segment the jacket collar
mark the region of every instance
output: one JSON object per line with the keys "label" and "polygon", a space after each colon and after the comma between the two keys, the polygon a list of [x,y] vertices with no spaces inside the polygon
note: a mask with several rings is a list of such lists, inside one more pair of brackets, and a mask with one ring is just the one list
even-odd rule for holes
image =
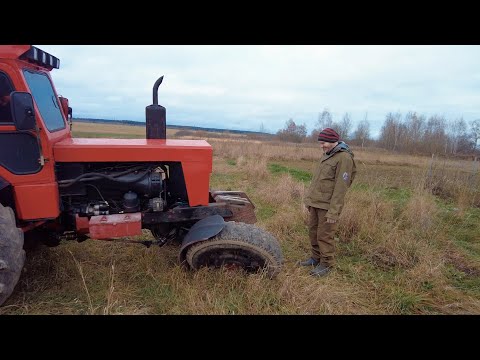
{"label": "jacket collar", "polygon": [[349,147],[345,142],[341,141],[333,148],[333,149],[323,155],[322,161],[326,160],[334,155],[339,152],[347,152],[353,157],[354,155],[352,151],[351,151]]}

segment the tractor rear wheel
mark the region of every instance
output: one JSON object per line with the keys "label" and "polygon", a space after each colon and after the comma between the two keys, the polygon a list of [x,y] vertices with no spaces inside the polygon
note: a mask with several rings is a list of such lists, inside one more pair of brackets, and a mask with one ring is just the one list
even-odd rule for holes
{"label": "tractor rear wheel", "polygon": [[282,265],[283,259],[281,249],[277,240],[269,233],[262,229],[250,224],[231,222],[227,222],[225,228],[217,235],[207,240],[192,245],[188,250],[186,255],[186,259],[191,268],[196,270],[202,267],[217,268],[223,267],[229,269],[242,269],[249,273],[261,270],[265,270],[266,274],[271,278],[278,274]]}
{"label": "tractor rear wheel", "polygon": [[5,207],[0,204],[0,306],[4,303],[11,294],[20,277],[23,267],[25,259],[25,252],[23,249],[24,239],[24,235],[22,231],[16,227],[15,215],[13,211],[10,207]]}

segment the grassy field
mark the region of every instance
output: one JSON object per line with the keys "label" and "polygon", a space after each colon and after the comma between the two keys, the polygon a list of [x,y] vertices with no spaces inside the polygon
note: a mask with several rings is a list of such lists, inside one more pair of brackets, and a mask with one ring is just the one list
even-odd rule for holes
{"label": "grassy field", "polygon": [[[73,136],[78,137],[110,138],[145,138],[146,129],[145,126],[115,125],[78,122],[74,122],[73,129]],[[172,137],[179,130],[167,129],[167,136]]]}
{"label": "grassy field", "polygon": [[[347,196],[337,235],[337,268],[326,278],[311,278],[307,269],[297,267],[294,263],[309,256],[309,244],[306,225],[307,213],[303,205],[303,198],[316,162],[321,157],[321,150],[314,144],[261,143],[246,140],[211,138],[214,153],[211,189],[244,190],[256,205],[257,225],[269,231],[280,241],[286,262],[279,276],[271,281],[261,274],[247,275],[240,272],[203,270],[195,272],[184,270],[178,263],[178,248],[174,246],[145,248],[139,245],[89,240],[82,243],[66,242],[55,248],[41,247],[27,254],[25,270],[13,295],[0,309],[0,314],[480,314],[480,174],[472,172],[472,163],[465,161],[442,160],[393,154],[380,150],[355,150],[358,175]],[[144,128],[112,126],[74,123],[74,136],[144,137]],[[151,234],[146,230],[142,238],[150,238]],[[175,139],[175,132],[167,135]]]}

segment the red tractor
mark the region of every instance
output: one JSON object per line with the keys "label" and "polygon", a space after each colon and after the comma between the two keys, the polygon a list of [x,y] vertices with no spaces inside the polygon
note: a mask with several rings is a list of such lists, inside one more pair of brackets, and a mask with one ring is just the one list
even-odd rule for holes
{"label": "red tractor", "polygon": [[153,104],[146,107],[146,139],[108,139],[72,138],[71,133],[71,119],[72,111],[66,98],[57,96],[49,71],[59,68],[59,59],[33,46],[19,45],[0,46],[0,306],[10,296],[19,279],[25,260],[24,241],[41,241],[50,246],[58,245],[61,240],[114,239],[125,241],[125,238],[142,234],[142,229],[150,229],[155,240],[147,241],[136,241],[148,246],[176,242],[180,245],[179,262],[194,270],[204,266],[215,268],[221,267],[242,269],[248,272],[264,271],[270,278],[278,274],[283,261],[281,249],[277,240],[269,233],[253,225],[256,220],[253,204],[243,192],[231,191],[210,191],[209,182],[212,169],[212,146],[203,140],[182,140],[166,139],[166,109],[158,104],[158,89],[164,77],[157,80],[153,88]]}

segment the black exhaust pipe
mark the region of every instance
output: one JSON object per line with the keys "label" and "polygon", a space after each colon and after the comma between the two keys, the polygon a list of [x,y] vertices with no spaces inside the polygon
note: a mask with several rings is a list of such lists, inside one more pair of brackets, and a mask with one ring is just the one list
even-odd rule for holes
{"label": "black exhaust pipe", "polygon": [[155,83],[153,87],[153,104],[146,107],[146,139],[166,139],[166,108],[158,104],[158,89],[163,80],[163,76],[161,76]]}

